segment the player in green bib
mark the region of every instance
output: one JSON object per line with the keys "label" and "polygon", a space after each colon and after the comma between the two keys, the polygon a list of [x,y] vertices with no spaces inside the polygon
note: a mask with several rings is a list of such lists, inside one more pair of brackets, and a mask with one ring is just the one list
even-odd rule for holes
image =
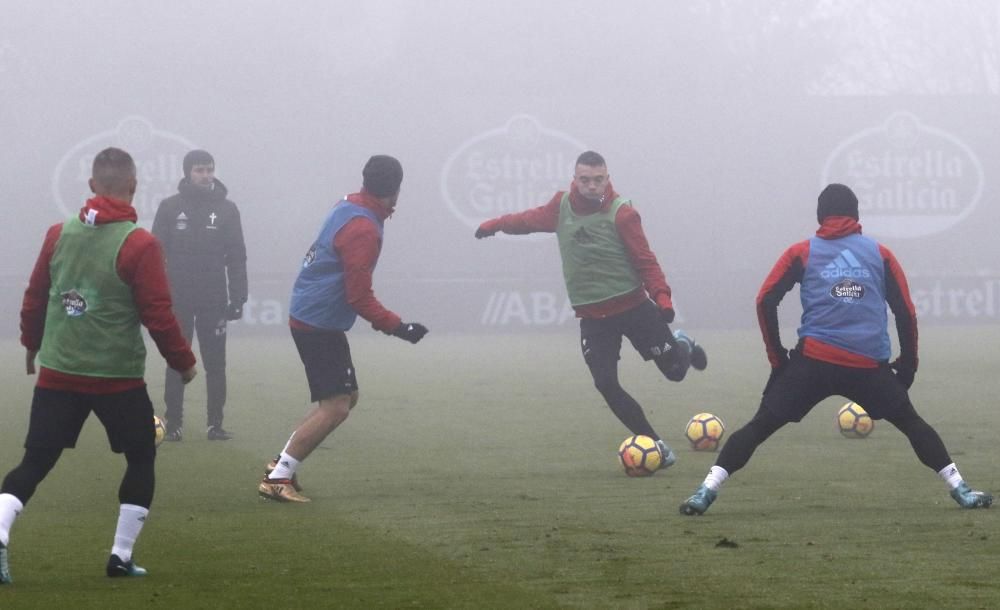
{"label": "player in green bib", "polygon": [[26,350],[26,374],[37,374],[23,459],[0,481],[0,585],[12,583],[8,559],[11,528],[65,449],[74,448],[87,417],[93,412],[104,426],[112,452],[124,455],[126,466],[118,492],[119,516],[106,568],[107,577],[141,577],[147,572],[133,560],[133,548],[145,524],[154,495],[156,447],[152,405],[143,379],[146,353],[140,326],[144,326],[170,367],[178,371],[185,384],[196,375],[195,358],[173,313],[169,286],[159,243],[151,233],[136,226],[137,212],[131,203],[137,188],[136,167],[131,155],[121,149],[108,148],[95,155],[90,186],[95,196],[88,200],[76,216],[49,228],[26,289],[21,311],[21,342]]}
{"label": "player in green bib", "polygon": [[612,187],[604,158],[596,152],[586,151],[577,158],[571,190],[558,192],[543,206],[486,220],[474,234],[481,239],[501,232],[514,235],[542,232],[556,232],[562,261],[562,270],[570,302],[580,322],[581,349],[596,386],[611,410],[632,434],[649,436],[656,440],[663,458],[661,467],[669,467],[677,459],[664,440],[655,431],[638,402],[622,388],[617,374],[623,336],[627,338],[644,360],[653,361],[664,375],[672,381],[682,381],[690,367],[703,371],[708,364],[704,349],[682,331],[671,332],[669,326],[675,315],[669,285],[642,229],[640,217],[630,201],[617,194]]}

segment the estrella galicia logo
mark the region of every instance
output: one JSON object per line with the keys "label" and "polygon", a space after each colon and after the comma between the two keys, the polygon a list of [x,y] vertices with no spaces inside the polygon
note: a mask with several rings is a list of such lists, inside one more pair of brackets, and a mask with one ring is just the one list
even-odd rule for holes
{"label": "estrella galicia logo", "polygon": [[848,249],[844,249],[836,256],[834,260],[826,265],[820,274],[824,279],[845,278],[869,278],[871,274],[869,270],[864,268],[860,262],[852,252]]}
{"label": "estrella galicia logo", "polygon": [[976,153],[953,133],[924,124],[910,112],[896,112],[880,125],[863,129],[841,142],[830,154],[824,167],[821,183],[842,182],[849,185],[858,196],[860,213],[866,232],[887,237],[919,237],[949,230],[970,215],[978,205],[984,191],[984,170]]}
{"label": "estrella galicia logo", "polygon": [[130,153],[136,164],[138,184],[132,203],[137,212],[140,225],[151,224],[160,201],[176,193],[177,185],[183,175],[182,161],[185,154],[198,147],[183,136],[155,128],[150,121],[140,116],[127,116],[115,128],[84,138],[69,150],[57,163],[52,176],[52,189],[55,202],[63,216],[72,216],[89,195],[88,181],[91,176],[93,160],[97,153],[108,147],[119,147]]}
{"label": "estrella galicia logo", "polygon": [[475,228],[485,219],[525,210],[546,203],[557,190],[568,188],[571,181],[576,157],[587,147],[571,136],[545,127],[534,117],[527,115],[515,115],[503,127],[489,129],[468,139],[457,148],[445,162],[441,176],[441,189],[446,204],[457,219],[470,228]]}
{"label": "estrella galicia logo", "polygon": [[851,279],[844,279],[831,287],[830,294],[833,298],[847,302],[854,302],[863,298],[865,293],[865,287]]}
{"label": "estrella galicia logo", "polygon": [[305,268],[309,266],[314,262],[316,258],[317,246],[314,244],[308,251],[304,257],[302,267]]}
{"label": "estrella galicia logo", "polygon": [[71,317],[79,317],[85,315],[87,308],[87,301],[75,288],[71,290],[61,293],[62,303],[67,315]]}

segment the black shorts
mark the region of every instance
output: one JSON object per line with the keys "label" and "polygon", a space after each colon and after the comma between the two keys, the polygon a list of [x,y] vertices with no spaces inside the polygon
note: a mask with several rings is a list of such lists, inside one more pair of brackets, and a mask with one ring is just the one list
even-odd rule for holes
{"label": "black shorts", "polygon": [[350,394],[358,390],[358,386],[354,367],[346,334],[341,331],[311,330],[308,331],[292,328],[291,333],[301,359],[304,365],[312,402],[316,402],[341,395]]}
{"label": "black shorts", "polygon": [[620,358],[620,351],[623,336],[628,338],[637,352],[647,361],[656,358],[669,351],[668,343],[672,343],[668,325],[664,323],[657,307],[653,302],[646,300],[641,305],[616,315],[605,318],[580,320],[581,346],[585,360],[592,366],[596,364],[615,365]]}
{"label": "black shorts", "polygon": [[115,394],[91,394],[47,389],[36,387],[32,402],[28,434],[24,444],[25,448],[63,449],[75,447],[83,425],[91,412],[95,413],[105,429],[112,451],[118,453],[155,446],[154,411],[145,386]]}
{"label": "black shorts", "polygon": [[882,363],[876,368],[857,368],[838,365],[808,358],[795,349],[790,352],[790,361],[768,388],[762,399],[761,407],[786,422],[798,422],[819,402],[831,396],[840,395],[862,406],[873,419],[898,419],[915,415],[915,410],[909,399],[907,390],[896,378],[888,364]]}

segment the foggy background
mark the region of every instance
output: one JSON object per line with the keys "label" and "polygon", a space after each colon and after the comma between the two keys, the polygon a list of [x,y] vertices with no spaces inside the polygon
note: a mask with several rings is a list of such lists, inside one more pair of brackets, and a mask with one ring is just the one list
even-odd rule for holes
{"label": "foggy background", "polygon": [[692,328],[755,328],[755,292],[783,249],[815,231],[815,196],[828,181],[845,182],[859,194],[864,231],[892,248],[906,269],[922,324],[998,323],[1000,312],[998,176],[1000,172],[1000,9],[994,0],[868,0],[506,1],[440,0],[141,2],[110,0],[71,2],[0,0],[0,193],[4,218],[0,275],[5,336],[16,337],[19,302],[46,228],[75,212],[89,195],[86,183],[93,154],[110,145],[127,148],[139,163],[140,189],[135,202],[143,226],[150,227],[158,201],[176,192],[184,153],[196,146],[215,155],[218,175],[241,211],[247,245],[251,301],[235,333],[286,332],[288,294],[299,264],[330,205],[360,187],[360,169],[371,154],[393,154],[406,170],[398,210],[386,226],[385,243],[375,280],[376,296],[405,319],[423,322],[436,332],[505,332],[572,329],[554,235],[474,240],[474,228],[482,219],[543,204],[556,190],[568,188],[576,155],[589,147],[605,155],[615,189],[633,201],[674,293],[680,324]]}

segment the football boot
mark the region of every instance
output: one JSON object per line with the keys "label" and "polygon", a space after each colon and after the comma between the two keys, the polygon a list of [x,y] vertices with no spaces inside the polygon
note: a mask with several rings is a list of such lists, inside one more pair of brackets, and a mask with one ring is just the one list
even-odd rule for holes
{"label": "football boot", "polygon": [[950,492],[953,499],[963,508],[969,509],[982,508],[990,508],[994,497],[989,493],[971,489],[968,484],[963,481],[954,489]]}
{"label": "football boot", "polygon": [[[269,476],[277,466],[277,463],[280,456],[277,456],[269,462],[265,467],[264,471],[265,477]],[[291,478],[291,483],[295,490],[295,491],[299,492],[303,491],[303,487],[299,483],[296,472]]]}
{"label": "football boot", "polygon": [[6,546],[2,543],[0,543],[0,585],[12,583],[12,579],[10,574],[8,558],[8,551]]}
{"label": "football boot", "polygon": [[717,495],[717,491],[710,489],[704,485],[701,485],[692,496],[691,496],[680,505],[680,513],[684,515],[702,515],[716,499]]}
{"label": "football boot", "polygon": [[661,439],[656,442],[656,444],[661,456],[661,460],[659,469],[666,469],[673,465],[676,461],[676,455],[666,443],[666,442]]}
{"label": "football boot", "polygon": [[259,484],[258,491],[259,495],[265,498],[283,502],[306,503],[312,501],[296,491],[290,479],[270,479],[266,477]]}
{"label": "football boot", "polygon": [[109,558],[106,568],[106,573],[108,577],[116,578],[117,577],[139,577],[147,575],[147,570],[135,564],[133,560],[123,561],[118,555],[112,554]]}
{"label": "football boot", "polygon": [[211,441],[221,441],[230,440],[235,437],[231,432],[227,431],[220,426],[209,426],[207,429],[207,439]]}

